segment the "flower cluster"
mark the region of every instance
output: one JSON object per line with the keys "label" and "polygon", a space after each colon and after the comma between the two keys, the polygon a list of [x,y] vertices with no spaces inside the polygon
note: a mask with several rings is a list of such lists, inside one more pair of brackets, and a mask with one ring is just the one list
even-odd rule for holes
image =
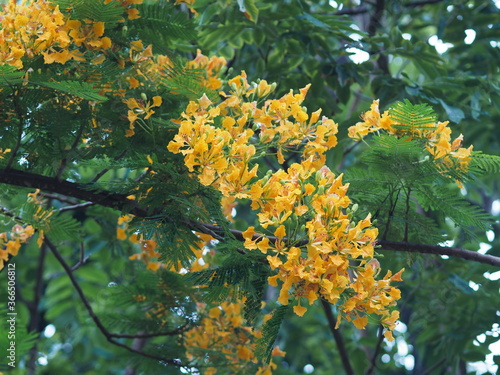
{"label": "flower cluster", "polygon": [[349,128],[349,137],[356,140],[360,140],[369,133],[376,132],[381,132],[398,137],[409,137],[409,139],[421,139],[425,141],[425,147],[432,157],[444,175],[452,169],[457,169],[463,171],[467,170],[470,161],[473,146],[466,148],[461,147],[463,136],[461,135],[451,142],[451,130],[448,126],[448,121],[444,122],[430,123],[417,127],[419,128],[398,127],[399,123],[390,117],[390,111],[386,111],[380,115],[379,106],[379,100],[375,100],[372,104],[370,110],[366,112],[362,115],[362,121]]}
{"label": "flower cluster", "polygon": [[[208,350],[212,353],[222,353],[225,364],[224,368],[227,373],[241,373],[242,369],[241,364],[246,363],[245,367],[248,371],[252,367],[258,365],[258,360],[255,355],[255,340],[262,336],[262,332],[247,325],[244,319],[242,310],[243,302],[239,301],[234,303],[225,302],[218,306],[209,308],[204,304],[198,304],[198,311],[203,317],[198,325],[185,333],[183,337],[187,356],[189,360],[200,358],[199,350],[206,354]],[[268,365],[260,366],[254,374],[258,375],[269,375],[276,366],[272,361]],[[216,367],[207,367],[204,374],[209,375],[218,373]],[[275,346],[272,356],[285,356],[284,352]],[[209,354],[206,358],[209,366],[212,359]],[[270,319],[270,315],[265,315],[264,320]]]}
{"label": "flower cluster", "polygon": [[207,76],[202,79],[202,85],[207,88],[216,90],[221,88],[223,82],[218,78],[222,69],[226,66],[226,60],[222,57],[212,56],[214,57],[209,58],[201,53],[201,52],[198,48],[197,52],[197,56],[191,61],[187,62],[187,67],[191,69],[199,69],[207,72]]}
{"label": "flower cluster", "polygon": [[42,55],[46,64],[59,63],[64,64],[70,60],[83,61],[87,59],[80,47],[84,46],[86,50],[93,52],[91,62],[95,64],[101,63],[105,58],[104,52],[111,48],[112,43],[109,37],[104,36],[105,26],[103,22],[95,22],[88,20],[84,22],[69,19],[60,11],[58,6],[54,6],[47,0],[41,0],[29,3],[25,1],[19,2],[11,0],[6,6],[0,17],[0,64],[7,64],[19,68],[23,68],[23,58],[31,58]]}
{"label": "flower cluster", "polygon": [[152,102],[147,100],[147,98],[142,98],[141,100],[137,100],[134,98],[130,98],[124,101],[127,105],[128,109],[127,117],[129,121],[129,129],[127,129],[125,135],[130,138],[134,133],[135,124],[138,119],[142,121],[148,119],[156,112],[151,108],[160,107],[162,103],[162,98],[159,96],[155,96],[152,98]]}
{"label": "flower cluster", "polygon": [[[325,117],[320,118],[320,110],[309,114],[302,105],[308,90],[308,86],[296,93],[290,92],[279,99],[265,100],[275,87],[266,82],[248,83],[244,72],[228,82],[230,89],[228,93],[221,92],[222,103],[213,103],[205,96],[189,103],[182,117],[178,132],[167,147],[172,153],[183,153],[185,164],[191,172],[196,173],[201,184],[214,186],[226,197],[238,199],[250,199],[252,209],[256,210],[261,231],[273,232],[274,236],[259,234],[253,226],[243,233],[246,249],[259,251],[267,255],[267,260],[276,274],[269,279],[269,284],[277,286],[281,283],[279,301],[283,306],[293,302],[295,314],[302,316],[308,308],[301,305],[303,297],[311,304],[320,297],[339,306],[339,316],[353,321],[358,328],[364,328],[367,322],[366,314],[379,314],[383,325],[391,331],[398,314],[390,311],[400,297],[398,289],[390,285],[390,281],[398,281],[402,271],[393,276],[389,273],[383,280],[376,280],[379,271],[374,272],[374,245],[378,231],[371,225],[370,216],[356,223],[352,221],[354,209],[349,208],[351,202],[347,195],[348,184],[342,184],[342,176],[337,176],[325,166],[325,152],[336,145],[337,124]],[[271,150],[275,148],[279,164],[284,164],[286,155],[292,152],[301,155],[302,162],[293,164],[286,170],[269,171],[263,178],[258,178],[258,164],[254,160]],[[391,337],[389,330],[385,336]]]}
{"label": "flower cluster", "polygon": [[[125,73],[122,78],[129,87],[131,89],[154,86],[158,81],[168,79],[172,76],[172,71],[174,68],[174,64],[166,55],[153,55],[150,44],[145,47],[141,40],[130,42],[129,55],[126,59],[119,60],[123,67],[127,63],[131,63],[134,68]],[[198,51],[196,58],[190,61],[187,61],[181,69],[203,73],[198,75],[200,86],[212,90],[219,89],[222,85],[222,81],[219,77],[223,68],[226,63],[225,59],[220,57],[213,57],[209,58]],[[142,100],[138,100],[131,98],[124,100],[128,107],[128,112],[129,128],[126,132],[126,136],[130,137],[134,135],[135,122],[139,119],[144,120],[149,119],[151,115],[155,113],[151,108],[160,106],[162,102],[161,96],[155,96],[152,103],[143,98]],[[176,94],[175,83],[171,88],[171,93]],[[144,125],[142,121],[139,124]],[[116,95],[120,93],[113,93]]]}
{"label": "flower cluster", "polygon": [[[156,240],[152,239],[146,239],[141,235],[137,233],[129,233],[128,223],[133,219],[133,215],[124,215],[119,217],[117,228],[117,239],[122,240],[127,240],[139,246],[141,252],[134,254],[129,257],[130,260],[136,260],[144,262],[146,268],[154,272],[161,268],[165,268],[166,264],[160,261],[161,254],[157,250],[158,244]],[[204,269],[208,267],[208,262],[205,261],[205,254],[206,246],[213,238],[209,235],[198,233],[197,234],[200,240],[190,248],[195,257],[189,268],[183,267],[180,263],[172,266],[169,270],[176,272],[180,270],[184,272],[196,272]]]}
{"label": "flower cluster", "polygon": [[27,225],[26,227],[16,224],[9,233],[6,232],[0,233],[0,270],[4,269],[4,263],[8,261],[10,256],[16,256],[22,244],[26,242],[33,235],[35,231],[31,225]]}
{"label": "flower cluster", "polygon": [[[325,151],[336,145],[337,124],[325,117],[319,119],[320,111],[314,112],[310,118],[305,107],[301,106],[309,87],[302,88],[298,94],[291,92],[276,100],[267,100],[260,108],[257,103],[272,92],[275,87],[262,80],[258,83],[248,84],[246,74],[243,73],[229,81],[230,90],[228,94],[221,93],[226,99],[217,105],[204,96],[197,101],[191,101],[184,112],[178,133],[168,145],[169,152],[185,154],[185,164],[192,173],[196,168],[201,183],[214,186],[222,192],[224,196],[234,196],[238,198],[249,198],[249,181],[256,176],[258,166],[249,167],[251,160],[270,147],[277,147],[278,162],[284,163],[283,151],[304,149],[303,154],[310,162],[310,167],[318,167],[324,164]],[[251,141],[258,132],[259,150]]]}

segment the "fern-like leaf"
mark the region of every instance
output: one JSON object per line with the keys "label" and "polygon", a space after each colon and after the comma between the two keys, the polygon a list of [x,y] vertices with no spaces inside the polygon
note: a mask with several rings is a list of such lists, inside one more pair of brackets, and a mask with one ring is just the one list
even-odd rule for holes
{"label": "fern-like leaf", "polygon": [[[39,333],[34,331],[28,332],[25,325],[20,324],[21,320],[16,321],[15,338],[15,357],[19,360],[22,356],[27,355],[30,350],[35,346],[38,339]],[[10,338],[8,332],[13,332],[8,329],[12,328],[9,324],[8,319],[12,317],[7,314],[11,312],[3,307],[0,311],[1,316],[3,316],[2,322],[0,325],[2,333],[0,336],[0,350],[8,356],[10,352],[9,349],[11,345],[12,338]],[[9,368],[7,365],[8,360],[3,359],[3,363],[0,367],[0,370],[8,370]]]}
{"label": "fern-like leaf", "polygon": [[51,3],[58,5],[61,11],[64,12],[68,10],[72,10],[70,15],[72,19],[79,20],[89,19],[98,22],[104,22],[109,26],[110,24],[119,22],[124,12],[123,7],[120,6],[119,2],[115,1],[106,2],[101,0],[52,0]]}
{"label": "fern-like leaf", "polygon": [[20,71],[17,68],[7,65],[0,65],[0,87],[2,86],[6,86],[18,84],[22,82],[22,78],[26,72]]}
{"label": "fern-like leaf", "polygon": [[172,5],[165,2],[157,2],[153,4],[142,4],[137,6],[141,18],[134,20],[130,25],[130,33],[133,34],[145,44],[154,44],[156,48],[164,48],[171,44],[174,39],[191,40],[196,39],[196,35],[195,26],[192,20],[187,17],[185,13],[175,11],[175,9]]}
{"label": "fern-like leaf", "polygon": [[500,156],[484,154],[480,152],[473,152],[471,160],[468,168],[469,172],[478,175],[492,174],[496,174],[500,173]]}
{"label": "fern-like leaf", "polygon": [[279,306],[273,313],[271,318],[265,322],[262,328],[262,337],[257,340],[256,350],[256,354],[257,358],[261,359],[265,363],[269,363],[271,356],[273,345],[277,337],[282,323],[285,317],[292,307],[289,305],[284,306]]}
{"label": "fern-like leaf", "polygon": [[42,231],[55,242],[66,241],[71,240],[80,241],[80,234],[79,232],[80,226],[77,220],[67,213],[54,213],[54,211],[48,210],[37,204],[28,201],[22,208],[21,217],[28,223],[32,225],[36,229]]}
{"label": "fern-like leaf", "polygon": [[77,81],[63,81],[57,82],[33,82],[39,85],[45,87],[70,94],[87,100],[96,101],[102,102],[107,100],[106,97],[99,94],[97,89],[85,82]]}
{"label": "fern-like leaf", "polygon": [[238,298],[245,294],[243,290],[248,292],[252,285],[250,281],[252,277],[252,261],[247,257],[238,255],[234,255],[227,258],[220,267],[204,270],[198,272],[192,273],[187,276],[187,280],[191,282],[195,285],[208,285],[207,293],[204,297],[205,301],[218,303],[222,302],[228,298],[231,293],[233,297]]}
{"label": "fern-like leaf", "polygon": [[444,216],[449,218],[467,234],[474,239],[477,231],[485,232],[490,229],[493,219],[491,215],[478,206],[472,204],[459,196],[451,195],[448,188],[441,186],[435,187],[426,186],[415,189],[415,195],[424,209],[430,209],[438,211]]}
{"label": "fern-like leaf", "polygon": [[190,100],[198,100],[204,93],[211,101],[216,102],[220,99],[218,94],[215,90],[209,89],[201,84],[204,80],[207,74],[204,70],[188,68],[180,62],[176,62],[167,72],[167,78],[162,80],[162,84],[166,86],[169,90],[169,91],[177,93],[186,97]]}
{"label": "fern-like leaf", "polygon": [[407,99],[403,102],[398,102],[390,109],[389,114],[391,119],[398,123],[392,127],[398,128],[402,128],[406,130],[413,131],[420,129],[428,129],[434,127],[437,119],[435,114],[432,108],[426,104],[413,104]]}

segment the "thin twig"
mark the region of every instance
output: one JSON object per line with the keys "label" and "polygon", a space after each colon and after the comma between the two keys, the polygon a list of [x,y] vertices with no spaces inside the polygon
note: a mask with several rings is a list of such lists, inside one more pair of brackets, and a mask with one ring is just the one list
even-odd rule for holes
{"label": "thin twig", "polygon": [[[70,268],[73,272],[80,268],[82,266],[86,264],[90,258],[90,255],[89,255],[85,257],[85,251],[83,242],[81,242],[80,245],[80,255],[79,259],[77,263]],[[48,278],[53,279],[57,278],[61,276],[65,273],[64,271],[60,271],[53,274]]]}
{"label": "thin twig", "polygon": [[[337,16],[342,15],[356,15],[368,13],[371,9],[365,6],[359,6],[361,7],[353,8],[348,8],[342,9],[332,14]],[[427,5],[435,4],[445,1],[443,0],[420,0],[422,1],[417,1],[409,2],[405,4],[401,4],[405,7],[409,8],[422,6]]]}
{"label": "thin twig", "polygon": [[[31,304],[27,306],[29,310],[30,319],[28,327],[29,331],[36,332],[40,332],[42,327],[40,327],[41,323],[41,317],[42,313],[39,309],[41,299],[45,285],[43,278],[45,266],[45,261],[47,250],[45,244],[42,244],[40,251],[36,273],[34,284],[34,296]],[[36,360],[38,356],[37,343],[29,350],[28,369],[28,374],[35,374],[36,368]]]}
{"label": "thin twig", "polygon": [[435,4],[445,1],[443,0],[420,0],[422,1],[417,1],[409,2],[406,4],[403,5],[406,7],[416,7],[433,4]]}
{"label": "thin twig", "polygon": [[434,245],[418,244],[402,242],[390,241],[385,240],[383,241],[377,241],[377,244],[381,246],[381,249],[386,250],[419,253],[424,253],[438,255],[444,255],[461,258],[486,264],[498,267],[500,267],[500,257],[493,256],[459,248],[449,247]]}
{"label": "thin twig", "polygon": [[67,152],[65,157],[61,160],[58,171],[56,173],[55,178],[60,179],[67,165],[68,155],[74,151],[78,146],[80,142],[83,131],[85,127],[85,123],[83,121],[80,126],[73,142],[70,148]]}
{"label": "thin twig", "polygon": [[398,190],[395,199],[394,203],[393,200],[393,195],[394,191],[390,191],[390,209],[388,217],[386,226],[385,227],[384,232],[381,237],[382,240],[385,240],[387,236],[389,229],[391,225],[395,210],[396,210],[399,194],[400,190]]}
{"label": "thin twig", "polygon": [[90,257],[90,255],[89,254],[86,258],[85,255],[85,251],[84,244],[82,241],[80,244],[80,258],[78,262],[72,267],[71,268],[72,271],[75,271],[86,263]]}
{"label": "thin twig", "polygon": [[[76,280],[71,269],[57,249],[55,245],[51,242],[49,238],[46,236],[44,241],[66,272],[91,318],[102,333],[110,343],[142,356],[168,364],[181,367],[185,367],[180,360],[174,359],[169,359],[152,354],[139,350],[133,348],[120,342],[115,340],[115,338],[124,336],[115,334],[108,331],[95,313],[77,281]],[[146,337],[139,334],[135,335],[130,337]]]}
{"label": "thin twig", "polygon": [[421,375],[428,375],[432,373],[432,371],[433,371],[444,363],[445,363],[446,359],[444,358],[443,358],[437,362],[429,368],[422,373]]}
{"label": "thin twig", "polygon": [[410,201],[411,189],[409,186],[408,189],[406,203],[405,222],[404,236],[403,241],[406,242],[408,241],[409,231],[409,221]]}
{"label": "thin twig", "polygon": [[361,7],[355,8],[349,8],[341,9],[333,14],[338,16],[341,15],[355,15],[367,13],[370,10],[366,7],[362,6]]}
{"label": "thin twig", "polygon": [[152,333],[147,333],[125,334],[120,334],[110,333],[111,336],[115,338],[148,338],[166,336],[176,336],[187,330],[190,326],[188,322],[183,325],[171,331],[160,332]]}
{"label": "thin twig", "polygon": [[14,148],[11,152],[9,159],[6,166],[6,170],[12,168],[12,165],[16,158],[18,152],[21,146],[22,140],[22,136],[24,128],[24,124],[25,122],[23,113],[24,111],[20,108],[20,104],[18,98],[18,92],[17,90],[13,97],[14,109],[17,115],[19,120],[17,137],[16,144]]}
{"label": "thin twig", "polygon": [[331,305],[326,301],[322,299],[321,303],[327,319],[329,328],[333,335],[337,346],[344,369],[347,375],[355,375],[350,361],[349,355],[346,349],[341,332],[335,328],[336,324],[336,320],[331,309]]}
{"label": "thin twig", "polygon": [[78,204],[78,201],[73,199],[67,198],[69,197],[59,195],[57,194],[53,194],[45,192],[40,192],[39,195],[46,198],[53,199],[57,200],[63,203],[67,203],[73,205]]}
{"label": "thin twig", "polygon": [[95,203],[93,202],[85,202],[83,203],[77,204],[70,206],[66,206],[61,208],[56,211],[61,212],[62,212],[80,209],[83,208],[95,205]]}
{"label": "thin twig", "polygon": [[383,333],[383,327],[384,326],[380,325],[379,330],[379,334],[375,350],[371,359],[370,366],[370,368],[366,371],[365,375],[372,375],[374,372],[376,364],[377,359],[380,352],[381,345],[383,341],[384,338]]}
{"label": "thin twig", "polygon": [[1,214],[10,218],[17,222],[25,224],[22,218],[14,214],[6,208],[4,207],[0,207],[0,214]]}
{"label": "thin twig", "polygon": [[[96,182],[105,174],[111,169],[107,168],[104,168],[103,170],[96,174],[97,175],[93,178],[92,182]],[[118,155],[114,157],[115,162],[116,161],[120,159],[124,156],[125,156],[128,151],[129,150],[125,150]]]}

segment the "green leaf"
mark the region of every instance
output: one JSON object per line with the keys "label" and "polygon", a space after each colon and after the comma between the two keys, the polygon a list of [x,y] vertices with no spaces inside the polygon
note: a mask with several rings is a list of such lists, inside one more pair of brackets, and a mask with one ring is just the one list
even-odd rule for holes
{"label": "green leaf", "polygon": [[495,174],[500,173],[500,156],[492,155],[487,155],[480,152],[473,152],[471,160],[469,167],[469,172],[480,175],[487,174]]}
{"label": "green leaf", "polygon": [[494,363],[500,368],[500,355],[495,355],[493,358]]}
{"label": "green leaf", "polygon": [[105,22],[108,26],[114,23],[118,23],[122,17],[124,12],[124,8],[120,6],[120,3],[116,1],[111,1],[107,3],[101,0],[51,0],[51,3],[58,5],[61,11],[64,12],[68,9],[71,9],[71,19],[81,20],[88,19],[99,22]]}
{"label": "green leaf", "polygon": [[298,18],[306,21],[319,28],[327,30],[331,30],[331,27],[327,24],[321,21],[317,18],[308,13],[303,13],[302,15],[298,17]]}
{"label": "green leaf", "polygon": [[480,350],[475,350],[471,351],[467,351],[463,353],[460,357],[467,362],[475,362],[484,361],[485,359],[486,353]]}
{"label": "green leaf", "polygon": [[182,12],[175,12],[173,6],[165,2],[157,2],[153,4],[146,3],[137,6],[141,17],[130,22],[129,33],[142,41],[145,45],[152,44],[155,52],[159,51],[162,53],[166,52],[166,47],[170,46],[174,40],[180,39],[185,40],[195,39],[197,36],[193,20],[188,18],[186,14]]}
{"label": "green leaf", "polygon": [[255,4],[255,0],[244,0],[245,10],[246,8],[246,13],[244,13],[248,16],[249,20],[255,22],[253,23],[257,23],[258,18],[259,14],[259,10]]}
{"label": "green leaf", "polygon": [[80,81],[63,81],[57,82],[32,82],[44,87],[50,88],[52,89],[70,94],[87,100],[94,101],[103,102],[109,99],[99,94],[97,89],[96,89],[91,85],[86,82]]}
{"label": "green leaf", "polygon": [[263,360],[264,363],[268,363],[270,361],[273,345],[277,337],[282,323],[285,317],[291,309],[291,305],[287,305],[283,306],[279,306],[273,313],[272,317],[263,325],[262,330],[262,337],[257,341],[256,354],[257,357]]}
{"label": "green leaf", "polygon": [[22,71],[21,71],[17,68],[9,65],[0,65],[0,86],[6,86],[18,84],[22,82],[22,78],[26,72]]}
{"label": "green leaf", "polygon": [[459,108],[452,106],[448,104],[443,100],[439,98],[436,98],[445,110],[450,121],[457,123],[461,122],[465,117],[465,115],[463,111]]}
{"label": "green leaf", "polygon": [[474,293],[474,290],[470,287],[468,283],[457,275],[455,274],[451,274],[448,279],[452,284],[466,294],[470,294],[469,295]]}
{"label": "green leaf", "polygon": [[404,127],[411,131],[421,128],[425,128],[428,129],[429,125],[436,122],[436,116],[432,108],[426,104],[412,104],[407,98],[405,101],[396,103],[390,110],[389,114],[390,118],[398,123],[397,127]]}

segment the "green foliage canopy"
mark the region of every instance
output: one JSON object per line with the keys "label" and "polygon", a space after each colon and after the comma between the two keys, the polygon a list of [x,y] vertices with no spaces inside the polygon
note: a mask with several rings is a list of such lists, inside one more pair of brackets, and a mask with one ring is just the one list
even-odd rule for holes
{"label": "green foliage canopy", "polygon": [[[499,291],[497,275],[500,255],[498,178],[500,141],[497,124],[500,117],[498,9],[493,1],[402,1],[365,3],[292,0],[280,2],[259,0],[175,2],[153,1],[54,1],[9,2],[0,21],[0,119],[3,129],[0,139],[0,193],[3,240],[18,249],[2,250],[3,261],[15,265],[16,368],[3,361],[0,370],[15,374],[100,373],[263,373],[276,345],[287,354],[272,360],[275,374],[318,373],[414,374],[435,373],[465,374],[489,354],[488,345],[498,340]],[[338,145],[325,153],[326,165],[349,184],[348,194],[355,206],[344,210],[355,223],[371,214],[378,233],[377,260],[384,270],[405,268],[398,307],[401,325],[394,332],[397,345],[385,340],[376,317],[362,330],[345,323],[335,326],[341,307],[317,300],[303,317],[295,316],[288,305],[276,303],[279,291],[266,282],[274,274],[263,254],[245,249],[245,232],[259,220],[249,198],[234,207],[221,205],[221,191],[203,183],[184,164],[184,155],[171,153],[166,147],[179,131],[179,121],[192,101],[223,102],[220,89],[231,90],[231,79],[244,70],[250,82],[276,82],[274,98],[312,83],[303,105],[338,122]],[[347,134],[376,98],[400,132],[426,129],[427,123],[448,120],[454,135],[463,134],[465,147],[475,146],[467,168],[440,170],[425,148],[426,137],[395,136],[380,127],[356,143]],[[229,344],[240,345],[235,358],[217,346],[188,348],[215,318]],[[260,176],[300,162],[300,149],[289,150],[284,163],[275,157],[278,149],[270,147],[254,158]],[[8,316],[8,270],[2,270],[0,294],[2,317]],[[9,348],[8,323],[3,317],[0,348]],[[30,240],[17,233],[20,227],[34,229]],[[352,54],[364,50],[368,59],[358,64]],[[430,42],[450,43],[441,54]],[[475,32],[474,42],[464,42],[467,29]],[[255,357],[242,348],[252,341]],[[234,358],[248,359],[242,366],[231,362]],[[201,243],[196,231],[212,238]],[[295,220],[305,224],[308,212]]]}

